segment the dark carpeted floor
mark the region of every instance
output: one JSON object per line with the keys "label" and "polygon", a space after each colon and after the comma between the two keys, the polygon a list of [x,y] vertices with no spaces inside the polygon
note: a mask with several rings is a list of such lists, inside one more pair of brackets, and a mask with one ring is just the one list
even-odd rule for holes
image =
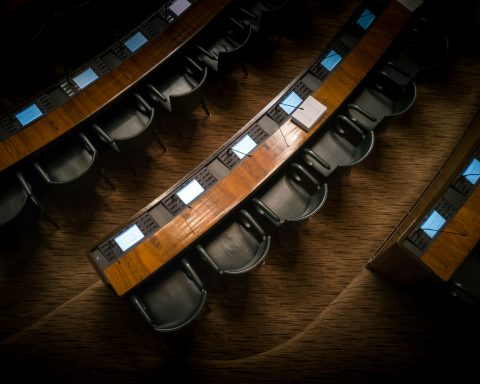
{"label": "dark carpeted floor", "polygon": [[[417,80],[417,101],[409,112],[388,122],[386,129],[377,135],[374,150],[365,161],[354,168],[348,177],[330,183],[327,202],[320,212],[307,221],[281,230],[275,237],[265,265],[247,274],[222,280],[193,254],[189,258],[208,289],[207,306],[193,325],[177,334],[155,335],[127,300],[120,299],[103,285],[86,257],[90,248],[198,165],[256,114],[321,52],[361,2],[345,1],[310,2],[303,32],[269,37],[263,50],[255,51],[247,61],[249,77],[244,77],[240,69],[219,81],[212,76],[206,99],[213,115],[208,119],[200,108],[188,118],[173,121],[166,116],[160,136],[168,149],[166,153],[154,144],[145,155],[133,160],[136,175],[110,151],[105,153],[105,171],[116,186],[115,191],[102,181],[91,197],[54,199],[42,193],[41,197],[49,213],[61,226],[57,231],[44,221],[18,244],[0,243],[0,367],[17,378],[50,379],[54,382],[179,382],[182,378],[192,382],[235,383],[403,382],[417,378],[426,379],[453,378],[463,372],[475,372],[467,347],[478,347],[478,318],[430,284],[414,287],[397,287],[364,268],[368,260],[403,217],[446,160],[480,106],[480,51],[478,45],[467,43],[466,37],[480,32],[478,15],[472,15],[452,34],[450,57],[442,68]],[[182,130],[182,139],[175,130]]]}

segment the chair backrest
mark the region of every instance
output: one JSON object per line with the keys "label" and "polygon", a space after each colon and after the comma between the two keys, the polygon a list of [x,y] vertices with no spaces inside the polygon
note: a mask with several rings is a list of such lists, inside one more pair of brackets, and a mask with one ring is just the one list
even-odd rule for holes
{"label": "chair backrest", "polygon": [[53,191],[76,194],[88,190],[92,190],[102,175],[102,166],[99,152],[93,145],[84,133],[80,132],[78,136],[70,138],[66,141],[60,143],[48,153],[44,154],[41,158],[34,162],[34,166],[41,177],[51,189]]}
{"label": "chair backrest", "polygon": [[235,47],[231,49],[227,50],[220,50],[218,54],[218,65],[217,69],[218,73],[222,74],[226,74],[231,72],[242,60],[248,47],[252,37],[253,33],[253,27],[249,25],[242,28],[245,30],[238,32],[236,36],[238,36],[237,41],[234,43]]}
{"label": "chair backrest", "polygon": [[326,200],[328,189],[326,183],[320,181],[310,173],[300,163],[294,162],[275,180],[273,185],[268,185],[263,191],[251,199],[256,212],[277,227],[289,222],[306,220],[318,211],[324,204]]}
{"label": "chair backrest", "polygon": [[183,257],[180,262],[167,266],[165,270],[154,276],[144,284],[136,289],[130,297],[131,301],[153,328],[157,332],[172,332],[177,331],[185,327],[198,317],[206,301],[207,292],[198,276],[188,262]]}
{"label": "chair backrest", "polygon": [[245,209],[241,209],[238,213],[231,218],[227,218],[225,222],[220,224],[219,227],[215,228],[203,239],[196,246],[197,251],[206,262],[216,271],[221,274],[238,274],[245,273],[253,269],[263,262],[268,252],[271,240],[255,219]]}
{"label": "chair backrest", "polygon": [[0,191],[0,233],[9,236],[16,235],[35,224],[41,213],[41,208],[37,200],[32,191],[30,184],[19,171],[14,177],[6,177],[2,178],[2,188]]}

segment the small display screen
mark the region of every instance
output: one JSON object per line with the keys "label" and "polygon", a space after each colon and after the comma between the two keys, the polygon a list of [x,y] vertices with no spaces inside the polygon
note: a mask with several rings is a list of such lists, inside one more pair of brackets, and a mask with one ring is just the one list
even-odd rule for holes
{"label": "small display screen", "polygon": [[361,15],[357,20],[356,23],[365,30],[369,28],[375,18],[375,16],[370,10],[366,9],[365,9]]}
{"label": "small display screen", "polygon": [[43,114],[42,112],[35,103],[34,103],[16,114],[15,116],[22,126],[25,126],[42,116]]}
{"label": "small display screen", "polygon": [[434,209],[420,227],[421,231],[422,230],[431,238],[435,237],[447,221],[435,210]]}
{"label": "small display screen", "polygon": [[288,114],[290,114],[296,107],[302,103],[303,99],[299,96],[293,91],[288,94],[288,96],[278,105]]}
{"label": "small display screen", "polygon": [[471,184],[476,185],[480,177],[480,161],[475,158],[470,163],[467,167],[462,174],[462,176],[464,176],[466,180],[468,180]]}
{"label": "small display screen", "polygon": [[169,8],[176,16],[180,16],[191,4],[188,0],[176,0],[171,4]]}
{"label": "small display screen", "polygon": [[233,146],[232,145],[232,149],[237,156],[241,159],[242,159],[250,152],[255,148],[257,144],[255,142],[249,135],[246,135]]}
{"label": "small display screen", "polygon": [[204,188],[200,185],[196,179],[193,179],[180,190],[175,194],[183,201],[183,203],[187,205],[197,197],[204,192]]}
{"label": "small display screen", "polygon": [[77,75],[72,79],[75,83],[80,89],[83,89],[93,82],[98,79],[98,75],[91,68],[87,68],[87,69],[83,71]]}
{"label": "small display screen", "polygon": [[139,241],[144,238],[144,235],[138,227],[137,225],[133,225],[127,229],[118,236],[113,239],[118,245],[122,251],[125,251],[131,247]]}
{"label": "small display screen", "polygon": [[321,61],[321,63],[328,71],[332,71],[335,67],[341,60],[342,58],[336,51],[332,49],[328,53],[325,58]]}
{"label": "small display screen", "polygon": [[125,41],[124,44],[132,53],[136,51],[148,41],[147,39],[141,32],[137,32]]}

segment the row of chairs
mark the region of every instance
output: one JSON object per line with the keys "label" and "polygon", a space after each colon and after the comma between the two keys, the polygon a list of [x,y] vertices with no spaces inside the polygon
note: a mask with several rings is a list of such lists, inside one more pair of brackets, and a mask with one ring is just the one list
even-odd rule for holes
{"label": "row of chairs", "polygon": [[[350,98],[326,124],[326,128],[301,150],[298,156],[254,195],[246,204],[215,227],[194,245],[193,251],[221,275],[236,275],[250,271],[264,262],[271,244],[271,234],[259,223],[261,217],[275,229],[289,223],[308,219],[324,206],[328,192],[327,181],[349,173],[350,169],[364,160],[371,152],[375,143],[375,135],[390,117],[397,116],[408,111],[416,100],[416,86],[414,80],[418,73],[435,66],[413,61],[397,47],[392,54],[380,63],[364,86]],[[169,266],[163,273],[135,291],[131,296],[133,303],[157,332],[176,331],[190,324],[199,314],[206,301],[206,289],[183,255],[179,261]],[[446,43],[441,49],[449,49]]]}
{"label": "row of chairs", "polygon": [[[104,143],[115,151],[127,158],[145,151],[156,140],[162,149],[166,150],[158,135],[160,117],[158,108],[174,115],[188,115],[201,104],[207,115],[211,115],[204,100],[204,92],[209,71],[223,75],[229,73],[239,63],[247,74],[246,68],[242,64],[242,57],[254,35],[260,31],[260,21],[267,13],[269,21],[284,8],[288,1],[270,3],[264,0],[248,2],[249,10],[242,8],[231,9],[211,28],[194,40],[180,57],[173,57],[156,73],[149,77],[146,83],[139,86],[140,91],[134,91],[122,97],[99,114],[87,127],[72,135],[64,138],[46,152],[34,159],[33,166],[35,172],[52,192],[77,194],[87,190],[92,190],[102,177],[114,188],[112,184],[104,174],[99,144]],[[3,185],[12,186],[2,191],[0,197],[0,227],[4,233],[20,233],[42,216],[47,217],[38,199],[33,191],[32,182],[27,179],[28,172],[18,171],[18,175],[2,175]],[[241,12],[245,18],[234,18]],[[13,205],[12,201],[24,201]],[[96,143],[97,137],[101,143]]]}

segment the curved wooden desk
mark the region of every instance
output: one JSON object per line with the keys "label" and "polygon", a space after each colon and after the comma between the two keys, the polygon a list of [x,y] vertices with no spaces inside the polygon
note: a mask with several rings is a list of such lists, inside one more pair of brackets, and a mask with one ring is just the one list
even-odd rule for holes
{"label": "curved wooden desk", "polygon": [[196,0],[191,7],[161,33],[150,41],[137,52],[129,57],[125,61],[63,104],[17,133],[0,142],[0,171],[10,167],[53,141],[62,135],[73,129],[107,105],[124,92],[128,90],[148,75],[185,44],[222,11],[231,0]]}
{"label": "curved wooden desk", "polygon": [[[220,180],[165,225],[159,228],[150,236],[130,249],[115,261],[103,268],[99,266],[94,255],[90,254],[91,261],[104,281],[112,287],[118,295],[124,295],[196,241],[248,198],[271,176],[292,157],[342,104],[363,80],[392,43],[410,17],[411,12],[397,1],[391,1],[373,25],[350,53],[342,61],[314,93],[314,97],[327,107],[327,112],[308,133],[288,119],[285,123],[254,150],[249,157],[245,157],[229,174]],[[172,188],[146,208],[141,213],[159,201],[171,192]],[[185,180],[176,185],[181,185]]]}

